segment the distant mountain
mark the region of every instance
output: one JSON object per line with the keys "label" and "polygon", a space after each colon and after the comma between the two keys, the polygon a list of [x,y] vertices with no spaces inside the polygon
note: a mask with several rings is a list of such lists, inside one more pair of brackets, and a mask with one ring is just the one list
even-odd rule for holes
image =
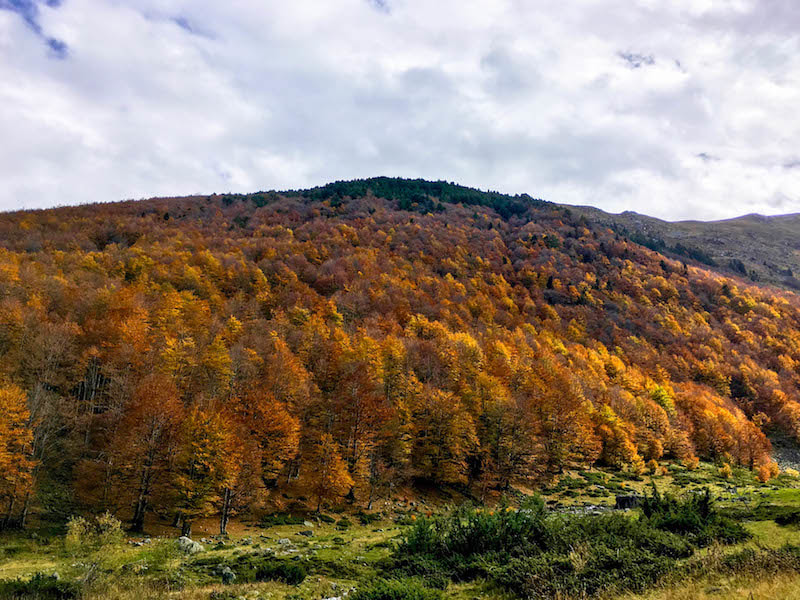
{"label": "distant mountain", "polygon": [[679,259],[697,261],[722,272],[748,278],[752,281],[800,290],[800,214],[769,216],[751,214],[732,219],[716,221],[690,221],[670,222],[628,211],[620,214],[610,214],[592,207],[575,207],[576,211],[599,224],[604,224],[639,244]]}

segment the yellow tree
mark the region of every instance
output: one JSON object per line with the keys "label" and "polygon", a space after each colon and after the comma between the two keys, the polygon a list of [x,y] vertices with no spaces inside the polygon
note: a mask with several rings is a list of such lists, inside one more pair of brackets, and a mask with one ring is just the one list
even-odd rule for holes
{"label": "yellow tree", "polygon": [[26,395],[17,385],[2,385],[0,389],[0,499],[5,505],[2,527],[8,527],[14,523],[14,514],[20,498],[29,493],[32,483],[32,471],[35,464],[30,455],[33,439],[33,433],[29,423],[30,415],[26,405]]}
{"label": "yellow tree", "polygon": [[189,414],[181,427],[181,441],[176,459],[173,483],[175,490],[177,508],[182,522],[182,535],[190,536],[192,523],[196,518],[207,516],[213,512],[215,503],[220,499],[220,492],[231,485],[231,480],[236,478],[238,467],[238,446],[229,422],[221,413],[213,411],[205,411],[195,408]]}
{"label": "yellow tree", "polygon": [[317,499],[317,513],[321,508],[323,501],[332,501],[342,497],[353,487],[353,480],[348,471],[346,462],[342,459],[339,448],[330,433],[324,433],[311,443],[310,451],[304,461],[304,480],[306,489]]}

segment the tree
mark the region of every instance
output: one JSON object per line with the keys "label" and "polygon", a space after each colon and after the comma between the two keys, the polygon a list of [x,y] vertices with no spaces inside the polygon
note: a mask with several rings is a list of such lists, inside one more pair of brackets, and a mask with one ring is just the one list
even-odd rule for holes
{"label": "tree", "polygon": [[316,511],[320,511],[323,501],[328,502],[341,498],[350,490],[353,484],[353,480],[348,471],[346,463],[341,457],[339,448],[330,433],[323,433],[310,443],[308,454],[303,458],[304,486],[317,500]]}
{"label": "tree", "polygon": [[173,483],[175,496],[175,503],[182,522],[182,535],[190,536],[192,523],[196,518],[206,516],[213,511],[213,504],[219,500],[220,491],[229,486],[236,473],[238,454],[238,445],[234,437],[229,423],[223,415],[216,411],[204,411],[195,407],[185,419],[181,427],[179,448],[175,463]]}
{"label": "tree", "polygon": [[468,466],[467,461],[469,453],[475,448],[477,441],[473,419],[453,394],[439,390],[426,390],[418,400],[413,413],[415,431],[412,452],[412,462],[416,476],[440,483],[460,483],[466,481]]}
{"label": "tree", "polygon": [[150,508],[155,490],[161,491],[167,483],[170,458],[174,448],[178,426],[183,409],[178,397],[177,389],[169,378],[156,374],[147,377],[138,385],[117,429],[119,433],[113,440],[109,452],[117,455],[124,485],[130,488],[133,493],[133,513],[130,528],[135,531],[142,531],[146,514]]}
{"label": "tree", "polygon": [[29,420],[30,416],[26,404],[26,395],[17,385],[5,384],[0,387],[0,499],[5,505],[1,522],[3,529],[14,524],[14,516],[19,504],[19,500],[28,493],[32,484],[32,471],[35,464],[31,457],[33,434]]}

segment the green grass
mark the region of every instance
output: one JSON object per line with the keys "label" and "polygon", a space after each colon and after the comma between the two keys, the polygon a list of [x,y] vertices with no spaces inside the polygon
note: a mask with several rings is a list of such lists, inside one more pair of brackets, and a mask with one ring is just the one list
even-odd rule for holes
{"label": "green grass", "polygon": [[[64,582],[79,582],[85,593],[81,600],[144,599],[169,597],[178,600],[208,600],[213,592],[217,598],[257,597],[275,600],[310,600],[341,595],[345,591],[391,575],[391,559],[396,546],[414,524],[424,517],[419,508],[397,503],[386,507],[383,513],[333,513],[328,518],[314,520],[313,537],[300,537],[298,533],[309,528],[300,516],[279,515],[238,528],[225,545],[206,544],[206,551],[194,558],[178,553],[174,539],[152,538],[152,544],[137,547],[125,542],[83,553],[67,547],[62,536],[53,534],[53,528],[22,532],[6,532],[0,536],[0,580],[29,579],[37,573],[49,575],[57,572]],[[627,474],[593,469],[566,473],[546,485],[543,499],[562,506],[589,504],[613,505],[615,494],[645,491],[653,480],[661,491],[676,493],[708,486],[722,500],[717,503],[723,511],[741,521],[753,537],[749,541],[723,548],[715,547],[696,551],[701,559],[748,549],[761,552],[787,545],[800,546],[800,524],[780,525],[773,519],[800,511],[800,480],[785,476],[765,485],[757,481],[749,471],[735,470],[730,481],[720,478],[716,466],[702,463],[696,471],[688,471],[680,465],[669,465],[667,474],[630,479]],[[774,573],[767,575],[697,577],[629,598],[705,598],[705,589],[719,587],[723,592],[707,595],[717,599],[748,598],[737,594],[748,585],[758,597],[793,597],[787,594],[768,596],[772,590],[800,591],[799,576]],[[297,562],[308,574],[298,586],[277,581],[243,582],[225,586],[213,568],[197,568],[198,558],[211,563],[236,563],[273,553],[276,560]],[[442,592],[445,599],[466,600],[477,597],[501,600],[510,600],[514,596],[480,576],[470,581],[451,581]],[[739,493],[750,498],[748,503],[739,502],[726,491],[735,484]],[[283,537],[291,541],[292,552],[278,542]],[[346,528],[336,526],[343,518],[350,522]]]}

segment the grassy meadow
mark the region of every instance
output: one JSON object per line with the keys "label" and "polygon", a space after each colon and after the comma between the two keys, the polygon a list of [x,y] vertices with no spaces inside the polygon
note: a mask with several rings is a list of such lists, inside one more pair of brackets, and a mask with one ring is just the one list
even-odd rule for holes
{"label": "grassy meadow", "polygon": [[[762,484],[749,471],[735,469],[726,477],[713,465],[701,463],[694,471],[674,464],[642,476],[597,470],[568,472],[553,480],[535,498],[520,491],[485,505],[463,506],[465,499],[454,495],[450,505],[419,497],[382,499],[369,513],[352,506],[301,515],[273,514],[256,521],[237,520],[226,537],[212,536],[213,520],[197,528],[194,537],[204,549],[191,555],[180,548],[176,533],[152,528],[161,535],[131,537],[111,520],[105,523],[89,520],[87,526],[58,527],[41,522],[22,532],[7,532],[0,537],[0,598],[83,599],[280,599],[305,600],[348,597],[355,600],[404,599],[421,600],[491,598],[623,598],[627,600],[800,598],[800,479],[787,473]],[[652,493],[654,483],[662,500],[631,511],[612,511],[616,494]],[[705,489],[713,500],[713,510],[704,508]]]}

